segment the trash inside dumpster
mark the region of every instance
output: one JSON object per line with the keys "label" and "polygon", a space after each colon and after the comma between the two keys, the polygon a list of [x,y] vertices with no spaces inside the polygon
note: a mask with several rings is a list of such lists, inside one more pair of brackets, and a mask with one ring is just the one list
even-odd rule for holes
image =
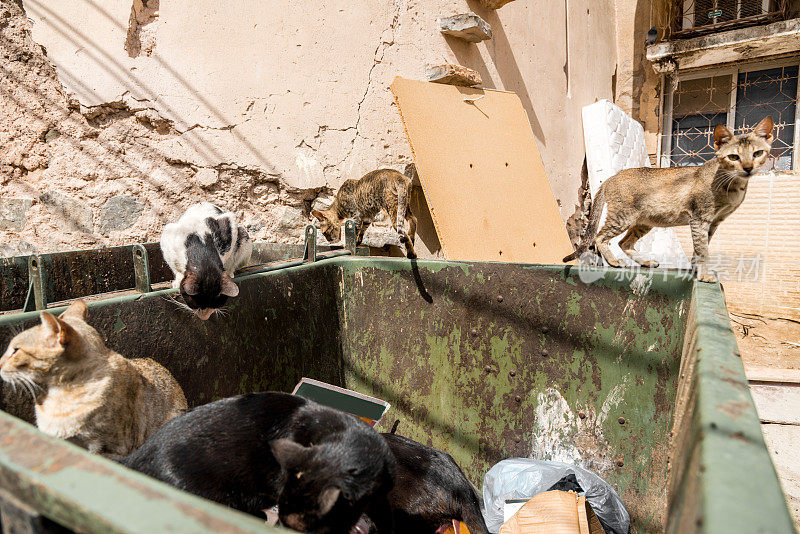
{"label": "trash inside dumpster", "polygon": [[[128,291],[88,300],[88,321],[108,348],[128,358],[150,358],[165,368],[181,386],[190,408],[239,394],[264,391],[291,392],[304,377],[379,399],[391,406],[375,428],[446,452],[478,489],[488,469],[505,458],[532,458],[574,465],[597,474],[617,492],[630,516],[632,532],[684,532],[698,530],[698,525],[738,525],[732,531],[790,532],[791,525],[777,480],[765,448],[717,285],[699,284],[669,273],[652,275],[617,270],[514,264],[365,258],[346,253],[332,258],[314,250],[304,261],[276,264],[236,277],[239,295],[229,301],[226,312],[205,320],[178,310],[172,298],[177,290]],[[0,431],[0,483],[9,501],[37,516],[78,531],[278,531],[240,513],[183,492],[35,429],[33,397],[26,389],[3,383]],[[0,342],[5,347],[21,330],[42,323],[36,309],[0,315]],[[736,499],[708,501],[702,496],[711,491],[736,491]],[[750,515],[738,505],[743,499],[760,512]],[[47,309],[56,316],[66,308],[58,302]],[[149,264],[161,264],[155,252]]]}

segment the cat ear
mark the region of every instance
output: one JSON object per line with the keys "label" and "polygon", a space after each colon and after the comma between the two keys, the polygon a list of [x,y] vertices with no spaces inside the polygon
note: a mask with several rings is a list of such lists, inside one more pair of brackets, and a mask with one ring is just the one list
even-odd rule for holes
{"label": "cat ear", "polygon": [[40,315],[41,323],[44,332],[44,336],[61,345],[64,346],[69,343],[69,342],[76,332],[68,324],[60,320],[51,314],[43,310]]}
{"label": "cat ear", "polygon": [[199,281],[197,277],[193,271],[187,271],[183,279],[180,284],[181,288],[187,295],[194,296],[199,293]]}
{"label": "cat ear", "polygon": [[230,297],[236,297],[239,293],[239,289],[237,285],[231,278],[227,273],[223,273],[222,278],[222,285],[221,294]]}
{"label": "cat ear", "polygon": [[270,446],[272,453],[280,465],[285,469],[291,469],[301,467],[305,462],[306,456],[310,449],[299,444],[289,439],[278,439],[270,442]]}
{"label": "cat ear", "polygon": [[774,140],[773,131],[774,125],[773,120],[771,116],[767,116],[758,123],[753,130],[753,134],[757,137],[763,138],[767,143],[771,144]]}
{"label": "cat ear", "polygon": [[340,488],[333,486],[329,486],[321,492],[318,499],[319,505],[319,515],[326,515],[333,508],[340,496],[341,492]]}
{"label": "cat ear", "polygon": [[217,233],[220,229],[220,225],[218,220],[214,217],[206,217],[205,221],[209,229],[210,229],[212,233]]}
{"label": "cat ear", "polygon": [[87,305],[84,301],[79,299],[75,301],[61,314],[60,318],[73,317],[85,321],[88,317],[88,309]]}
{"label": "cat ear", "polygon": [[733,135],[730,131],[726,126],[722,124],[717,124],[714,130],[714,140],[715,148],[718,149],[728,142],[733,139]]}

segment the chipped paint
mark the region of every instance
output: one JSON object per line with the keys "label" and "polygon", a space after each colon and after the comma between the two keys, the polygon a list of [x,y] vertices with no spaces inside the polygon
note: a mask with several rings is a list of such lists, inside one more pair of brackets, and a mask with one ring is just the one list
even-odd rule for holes
{"label": "chipped paint", "polygon": [[[773,526],[782,521],[779,487],[760,436],[754,409],[739,403],[749,400],[748,391],[730,384],[742,375],[741,360],[726,351],[733,342],[718,286],[693,283],[670,274],[654,277],[647,291],[637,296],[630,288],[635,271],[600,269],[601,277],[586,285],[571,267],[342,257],[239,278],[240,296],[230,302],[230,315],[199,324],[162,298],[175,290],[92,302],[89,322],[108,335],[109,345],[129,357],[150,356],[165,365],[184,387],[191,405],[240,392],[270,389],[289,391],[305,375],[383,398],[393,405],[379,430],[386,430],[399,419],[398,433],[445,450],[452,455],[472,481],[478,484],[490,466],[505,457],[537,455],[537,450],[576,461],[601,475],[618,490],[631,514],[634,532],[658,531],[670,520],[673,532],[693,532],[696,519],[687,510],[702,509],[705,518],[722,516],[712,506],[696,500],[696,492],[673,492],[668,506],[667,475],[667,459],[686,329],[699,332],[704,353],[697,366],[714,365],[699,375],[683,379],[698,391],[698,411],[706,425],[679,435],[708,458],[706,471],[687,470],[688,484],[702,485],[703,492],[735,488],[735,496],[756,504],[757,516],[737,519],[748,526],[761,519]],[[7,341],[13,327],[36,320],[36,313],[0,317],[0,343]],[[5,388],[1,391],[4,410],[30,420],[30,399],[24,406]],[[13,470],[19,450],[2,457],[7,442],[0,438],[0,468]],[[692,291],[709,292],[720,301],[692,306]],[[115,509],[99,513],[104,521],[120,521]],[[684,452],[673,459],[673,467],[694,457]],[[690,517],[692,528],[677,529],[681,517]],[[115,332],[116,318],[124,316],[126,328]],[[759,483],[752,489],[741,481],[752,478]],[[712,432],[710,421],[726,425]],[[739,509],[726,509],[726,515],[737,516]],[[55,455],[35,453],[49,462]],[[54,490],[43,484],[44,497]],[[785,532],[781,528],[760,531]]]}
{"label": "chipped paint", "polygon": [[537,405],[535,411],[531,457],[538,459],[554,461],[583,466],[582,455],[575,442],[576,430],[576,415],[572,412],[566,399],[555,388],[547,388],[537,394]]}
{"label": "chipped paint", "polygon": [[652,275],[646,275],[641,273],[636,275],[634,279],[631,281],[630,288],[634,295],[639,296],[645,295],[649,290],[653,280]]}
{"label": "chipped paint", "polygon": [[624,399],[625,391],[627,386],[630,381],[630,375],[624,375],[621,382],[615,385],[610,391],[602,405],[597,420],[599,425],[602,426],[607,420],[612,409],[617,408]]}

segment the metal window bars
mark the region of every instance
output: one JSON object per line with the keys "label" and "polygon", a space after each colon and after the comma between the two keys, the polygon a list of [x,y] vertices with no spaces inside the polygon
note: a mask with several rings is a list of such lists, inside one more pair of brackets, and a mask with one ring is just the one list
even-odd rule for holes
{"label": "metal window bars", "polygon": [[668,95],[665,107],[666,114],[664,127],[666,160],[661,165],[680,166],[700,165],[714,156],[713,131],[716,124],[724,124],[737,135],[748,133],[763,117],[772,116],[775,123],[775,140],[772,146],[770,162],[762,169],[787,170],[793,168],[794,151],[797,141],[798,61],[768,64],[720,69],[681,78],[675,90]]}
{"label": "metal window bars", "polygon": [[677,39],[694,37],[700,35],[744,27],[771,23],[789,18],[790,4],[789,0],[668,0],[667,5],[667,19],[669,23],[664,39]]}

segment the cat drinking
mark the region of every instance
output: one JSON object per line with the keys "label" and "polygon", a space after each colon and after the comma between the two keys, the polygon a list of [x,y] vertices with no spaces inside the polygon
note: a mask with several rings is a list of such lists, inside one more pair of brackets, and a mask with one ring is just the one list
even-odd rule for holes
{"label": "cat drinking", "polygon": [[215,311],[224,306],[228,298],[237,296],[240,290],[232,278],[236,269],[248,264],[252,251],[252,243],[245,228],[237,225],[235,215],[207,202],[191,205],[176,223],[167,224],[162,233],[160,244],[164,259],[175,276],[173,287],[179,289],[184,301],[200,319],[207,320]]}
{"label": "cat drinking", "polygon": [[[392,169],[381,169],[369,172],[358,180],[346,180],[338,191],[335,199],[329,208],[321,211],[317,210],[312,211],[312,215],[319,221],[321,231],[329,242],[339,241],[342,225],[347,218],[352,218],[356,222],[357,244],[361,244],[365,231],[378,215],[384,212],[388,215],[392,225],[400,235],[400,241],[405,245],[407,258],[416,258],[413,243],[416,231],[417,220],[411,211],[409,201],[412,183],[408,177]],[[404,231],[404,220],[408,225],[408,232]]]}

